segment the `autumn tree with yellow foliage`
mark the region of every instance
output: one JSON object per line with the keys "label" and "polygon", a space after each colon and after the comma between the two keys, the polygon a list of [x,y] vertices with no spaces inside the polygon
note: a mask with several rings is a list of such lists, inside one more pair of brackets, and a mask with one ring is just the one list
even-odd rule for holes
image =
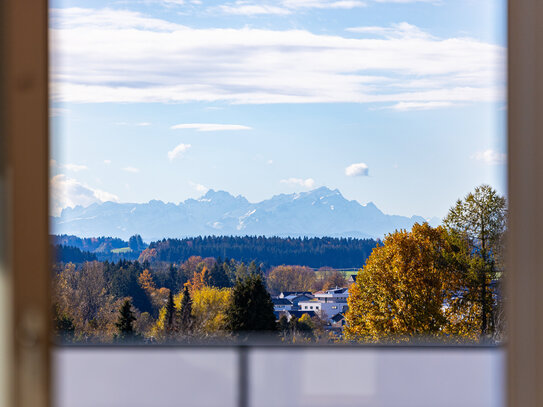
{"label": "autumn tree with yellow foliage", "polygon": [[116,298],[107,291],[107,280],[104,270],[103,264],[95,261],[85,263],[78,271],[73,263],[65,264],[61,272],[55,275],[53,281],[53,300],[56,315],[67,322],[69,321],[71,339],[78,341],[98,341],[111,342],[115,333],[116,312],[124,299]]}
{"label": "autumn tree with yellow foliage", "polygon": [[[160,342],[170,340],[181,339],[186,340],[188,336],[201,339],[219,337],[223,337],[228,335],[226,323],[226,312],[231,300],[231,289],[211,287],[204,285],[196,290],[191,284],[187,284],[186,289],[173,296],[174,312],[177,320],[176,325],[176,330],[173,332],[168,332],[168,311],[167,306],[162,307],[158,317],[150,332],[150,336],[156,341]],[[183,326],[183,322],[179,320],[181,318],[183,310],[183,303],[186,295],[190,296],[191,308],[190,312],[191,320],[189,333]]]}
{"label": "autumn tree with yellow foliage", "polygon": [[152,275],[148,269],[144,269],[138,278],[138,282],[143,289],[147,294],[151,303],[155,308],[157,310],[167,303],[170,294],[170,290],[164,287],[157,288],[154,282]]}
{"label": "autumn tree with yellow foliage", "polygon": [[195,330],[201,336],[213,336],[224,335],[226,331],[226,310],[230,303],[232,290],[227,288],[204,287],[199,290],[193,292],[192,299],[192,310],[195,321]]}
{"label": "autumn tree with yellow foliage", "polygon": [[422,225],[415,224],[411,231],[397,231],[386,236],[382,245],[375,248],[363,269],[359,271],[356,282],[351,286],[348,300],[349,310],[346,315],[347,324],[345,330],[346,339],[368,341],[405,340],[416,337],[441,337],[449,333],[461,331],[455,325],[462,325],[464,319],[460,317],[453,321],[449,316],[450,305],[456,301],[458,294],[465,288],[464,273],[456,267],[453,254],[456,248],[451,245],[446,231],[443,227],[433,228],[426,223]]}

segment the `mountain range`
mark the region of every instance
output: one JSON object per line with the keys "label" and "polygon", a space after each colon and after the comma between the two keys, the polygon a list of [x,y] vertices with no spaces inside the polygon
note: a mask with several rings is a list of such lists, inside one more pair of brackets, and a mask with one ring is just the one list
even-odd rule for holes
{"label": "mountain range", "polygon": [[189,199],[178,204],[153,200],[147,203],[120,203],[112,202],[96,203],[86,207],[64,208],[59,217],[51,217],[52,233],[74,235],[81,237],[110,236],[125,239],[138,233],[146,241],[194,236],[219,235],[254,235],[287,237],[316,236],[369,238],[381,238],[386,234],[398,229],[409,229],[416,222],[421,223],[426,221],[423,217],[417,216],[408,217],[385,214],[371,202],[363,205],[354,200],[346,200],[338,190],[322,187],[311,191],[298,193],[276,195],[269,199],[256,203],[252,203],[242,196],[233,196],[227,192],[210,190],[199,199]]}

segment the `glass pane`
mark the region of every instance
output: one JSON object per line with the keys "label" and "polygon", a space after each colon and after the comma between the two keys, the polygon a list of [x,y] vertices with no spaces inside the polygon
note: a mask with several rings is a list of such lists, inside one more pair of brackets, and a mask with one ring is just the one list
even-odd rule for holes
{"label": "glass pane", "polygon": [[59,407],[130,406],[156,406],[171,407],[185,405],[197,407],[218,406],[233,407],[237,405],[237,358],[234,350],[156,349],[140,349],[128,348],[123,350],[88,348],[64,348],[56,351],[54,361],[55,405]]}
{"label": "glass pane", "polygon": [[51,232],[57,255],[53,269],[55,322],[60,342],[113,344],[132,340],[146,344],[234,340],[264,334],[283,343],[419,342],[499,343],[503,340],[502,247],[505,230],[505,1],[333,0],[221,1],[144,0],[140,2],[57,0],[51,2],[51,105],[52,125]]}
{"label": "glass pane", "polygon": [[[152,348],[141,349],[125,348],[106,349],[65,347],[55,351],[55,391],[56,405],[60,407],[179,405],[202,406],[220,405],[225,406],[293,407],[338,405],[345,406],[372,406],[393,407],[400,406],[433,407],[437,406],[496,407],[504,406],[503,375],[504,354],[501,348],[402,348],[282,349],[248,350],[248,387],[238,386],[238,359],[236,349]],[[248,404],[237,404],[241,400],[248,400]],[[238,390],[245,393],[245,398],[240,397]]]}
{"label": "glass pane", "polygon": [[444,406],[504,406],[503,381],[503,351],[496,349],[400,349],[367,349],[304,350],[295,352],[278,350],[257,350],[251,353],[251,383],[250,387],[251,405],[260,407],[345,406],[377,406],[387,407],[406,406],[421,407]]}

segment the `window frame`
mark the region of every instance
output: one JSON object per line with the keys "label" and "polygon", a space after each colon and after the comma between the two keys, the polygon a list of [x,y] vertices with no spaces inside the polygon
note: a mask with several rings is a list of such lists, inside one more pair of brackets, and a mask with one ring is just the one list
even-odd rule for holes
{"label": "window frame", "polygon": [[6,352],[5,374],[1,377],[6,393],[3,401],[6,406],[25,407],[47,407],[51,405],[50,281],[48,195],[49,164],[48,59],[48,2],[44,0],[3,0],[0,5],[0,55],[1,67],[0,100],[1,107],[0,130],[3,154],[0,173],[7,192],[1,197],[3,210],[6,255],[4,261],[9,307],[4,311],[11,326],[3,334],[8,345],[1,352]]}
{"label": "window frame", "polygon": [[[3,138],[0,156],[0,176],[7,192],[1,196],[0,210],[6,220],[5,241],[9,242],[3,262],[9,272],[1,278],[8,286],[10,307],[8,318],[11,328],[6,332],[0,332],[7,344],[0,352],[10,357],[2,366],[4,374],[0,376],[4,388],[10,391],[1,402],[14,407],[47,407],[51,405],[51,350],[49,245],[48,230],[48,164],[49,160],[48,117],[48,0],[3,0],[0,5],[0,50],[1,58],[0,105],[0,134]],[[543,296],[539,295],[538,288],[543,286],[543,258],[539,253],[543,243],[543,189],[539,182],[543,177],[543,100],[543,81],[539,72],[543,72],[543,32],[540,22],[543,18],[543,2],[535,0],[508,0],[508,164],[509,215],[508,268],[506,283],[508,326],[507,353],[507,405],[511,407],[534,407],[543,405],[543,387],[537,385],[543,382]]]}

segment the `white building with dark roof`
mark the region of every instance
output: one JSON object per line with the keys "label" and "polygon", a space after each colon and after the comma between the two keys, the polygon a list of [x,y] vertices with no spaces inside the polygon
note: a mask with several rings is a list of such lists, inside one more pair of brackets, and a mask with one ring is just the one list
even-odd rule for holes
{"label": "white building with dark roof", "polygon": [[278,312],[283,311],[289,311],[293,309],[293,303],[289,300],[285,298],[272,298],[272,300],[274,307],[274,311]]}
{"label": "white building with dark roof", "polygon": [[323,319],[330,319],[337,314],[346,312],[348,308],[347,304],[348,292],[348,288],[336,288],[314,293],[314,299],[306,301],[300,301],[298,304],[300,311],[313,311]]}

